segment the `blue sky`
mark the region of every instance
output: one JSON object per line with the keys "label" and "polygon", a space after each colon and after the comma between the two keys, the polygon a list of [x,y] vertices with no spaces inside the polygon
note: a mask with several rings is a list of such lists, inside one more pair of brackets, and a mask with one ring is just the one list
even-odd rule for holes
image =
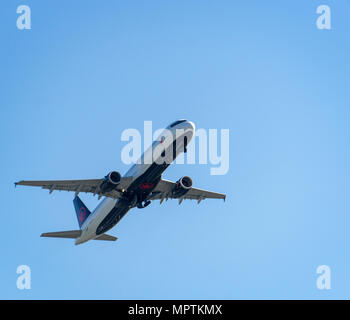
{"label": "blue sky", "polygon": [[[349,145],[349,58],[350,4],[347,0],[273,1],[102,1],[7,1],[0,4],[0,64],[1,112],[0,123],[2,222],[0,276],[0,298],[7,299],[180,299],[349,299],[350,278]],[[43,232],[77,229],[71,193],[53,193],[33,188],[14,188],[13,182],[23,179],[69,179],[100,178],[113,169],[125,173],[129,167],[122,163],[120,153],[125,144],[120,138],[123,130],[129,128],[142,129],[144,120],[152,120],[155,129],[164,127],[179,117],[194,121],[198,128],[230,129],[230,170],[226,176],[210,176],[209,165],[174,165],[165,172],[164,178],[176,180],[183,175],[191,175],[196,186],[227,193],[227,202],[203,201],[199,206],[194,202],[153,204],[143,210],[132,210],[110,233],[120,238],[114,243],[93,241],[76,247],[71,240],[45,239],[38,237]],[[23,263],[31,267],[33,289],[20,291],[16,287],[16,268]],[[324,3],[332,9],[332,30],[316,29],[316,8]],[[32,30],[16,29],[17,5],[28,4],[32,12]],[[325,264],[331,268],[332,290],[318,290],[316,268]],[[80,196],[91,210],[98,204],[97,198],[84,194]]]}

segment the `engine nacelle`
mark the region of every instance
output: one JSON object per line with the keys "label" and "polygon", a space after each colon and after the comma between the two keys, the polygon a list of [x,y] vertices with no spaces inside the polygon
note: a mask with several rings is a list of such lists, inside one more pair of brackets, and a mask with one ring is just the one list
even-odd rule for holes
{"label": "engine nacelle", "polygon": [[183,176],[185,177],[182,177],[177,181],[175,186],[172,192],[174,197],[180,197],[184,195],[192,188],[193,182],[191,178],[187,176]]}
{"label": "engine nacelle", "polygon": [[100,189],[102,193],[109,192],[113,190],[121,181],[121,177],[120,173],[116,171],[113,171],[111,172],[105,176],[100,186]]}

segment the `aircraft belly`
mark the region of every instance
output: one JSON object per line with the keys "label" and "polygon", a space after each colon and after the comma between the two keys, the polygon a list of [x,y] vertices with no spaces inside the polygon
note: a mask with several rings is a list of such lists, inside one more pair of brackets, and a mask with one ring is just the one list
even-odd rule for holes
{"label": "aircraft belly", "polygon": [[129,210],[130,208],[130,201],[123,199],[119,199],[114,207],[104,218],[99,224],[96,230],[96,235],[98,235],[102,234],[106,232],[118,223]]}
{"label": "aircraft belly", "polygon": [[114,207],[116,205],[117,201],[116,199],[105,197],[99,204],[93,212],[89,217],[89,218],[86,222],[82,227],[83,233],[85,232],[96,236],[96,230],[97,228],[103,220],[109,213]]}

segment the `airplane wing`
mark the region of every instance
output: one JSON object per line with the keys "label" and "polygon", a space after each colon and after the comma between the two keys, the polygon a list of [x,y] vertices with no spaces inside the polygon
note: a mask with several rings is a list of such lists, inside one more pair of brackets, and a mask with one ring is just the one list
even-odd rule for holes
{"label": "airplane wing", "polygon": [[178,197],[172,195],[172,190],[174,189],[176,182],[161,179],[153,191],[153,196],[148,200],[160,200],[161,202],[165,199],[179,199],[180,204],[184,199],[197,200],[199,204],[203,199],[221,199],[225,200],[227,195],[223,194],[209,191],[196,188],[191,188],[184,196]]}
{"label": "airplane wing", "polygon": [[118,185],[116,189],[109,192],[102,193],[99,188],[103,180],[103,179],[74,180],[58,180],[36,181],[20,181],[15,183],[15,186],[19,185],[28,186],[34,186],[49,190],[51,194],[54,190],[63,191],[70,191],[75,192],[77,196],[80,192],[91,193],[99,195],[99,197],[104,196],[117,199],[121,197],[121,190],[125,188],[129,184],[133,177],[124,177]]}

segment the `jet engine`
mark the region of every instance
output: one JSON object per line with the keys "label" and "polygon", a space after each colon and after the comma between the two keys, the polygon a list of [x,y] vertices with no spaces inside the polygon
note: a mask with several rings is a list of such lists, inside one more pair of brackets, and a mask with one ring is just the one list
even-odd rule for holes
{"label": "jet engine", "polygon": [[191,178],[187,176],[183,176],[185,177],[182,177],[177,181],[175,186],[172,192],[174,197],[180,197],[184,195],[192,188],[193,182]]}
{"label": "jet engine", "polygon": [[105,176],[100,186],[100,189],[102,193],[109,192],[113,190],[121,181],[121,177],[120,173],[116,171],[112,171]]}

